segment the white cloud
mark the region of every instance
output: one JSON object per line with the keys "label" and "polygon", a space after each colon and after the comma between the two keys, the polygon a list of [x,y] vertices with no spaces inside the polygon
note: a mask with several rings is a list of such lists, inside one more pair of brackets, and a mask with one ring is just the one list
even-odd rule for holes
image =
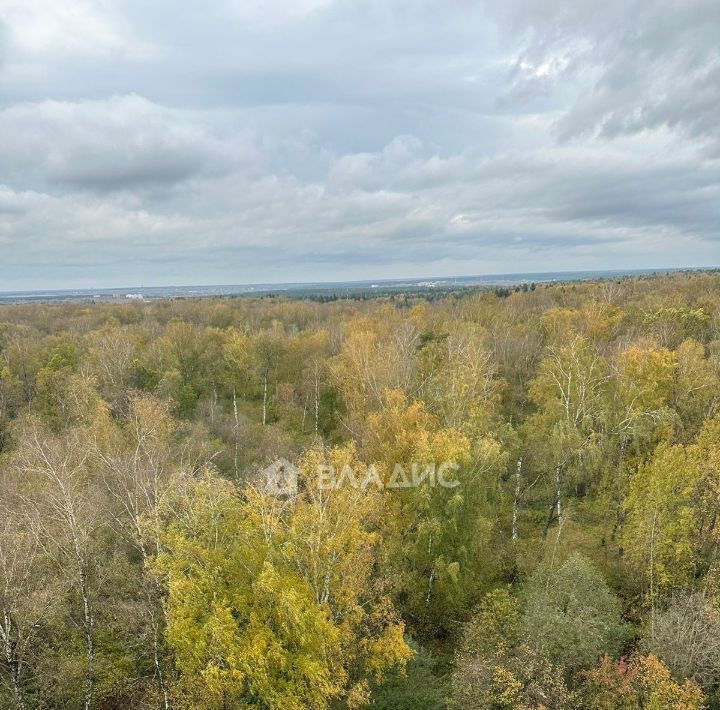
{"label": "white cloud", "polygon": [[149,58],[154,52],[152,46],[133,38],[129,30],[124,24],[120,8],[113,7],[113,3],[88,0],[4,0],[0,6],[0,20],[10,27],[10,40],[15,51],[49,56],[77,55],[89,57],[96,56],[120,56],[136,59]]}

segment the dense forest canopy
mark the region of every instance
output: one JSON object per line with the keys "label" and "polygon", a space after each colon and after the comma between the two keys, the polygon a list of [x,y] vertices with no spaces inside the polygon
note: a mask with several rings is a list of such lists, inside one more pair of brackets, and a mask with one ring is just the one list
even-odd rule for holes
{"label": "dense forest canopy", "polygon": [[[431,299],[416,294],[326,302],[273,298],[163,300],[114,304],[0,306],[0,708],[37,708],[465,708],[720,708],[720,274],[690,273],[449,295]],[[456,485],[322,487],[315,472],[369,469],[385,484],[400,466],[452,460]],[[296,490],[287,495],[267,490],[262,471],[281,458],[297,468]]]}

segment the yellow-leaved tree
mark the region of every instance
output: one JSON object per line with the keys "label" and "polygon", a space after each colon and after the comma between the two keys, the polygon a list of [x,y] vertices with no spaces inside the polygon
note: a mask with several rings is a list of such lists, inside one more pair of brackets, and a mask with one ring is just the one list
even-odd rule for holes
{"label": "yellow-leaved tree", "polygon": [[405,616],[417,636],[424,639],[451,635],[479,598],[498,567],[498,555],[492,544],[496,531],[498,481],[508,461],[499,442],[490,436],[479,437],[473,442],[455,428],[443,427],[421,402],[408,402],[400,391],[386,391],[383,410],[367,417],[368,440],[364,453],[367,460],[373,462],[387,484],[385,495],[386,514],[382,526],[385,538],[387,572]]}
{"label": "yellow-leaved tree", "polygon": [[157,561],[157,570],[167,579],[168,640],[174,652],[179,679],[173,691],[180,705],[205,708],[258,707],[291,709],[324,708],[333,700],[343,699],[349,707],[359,707],[368,701],[371,682],[381,680],[386,670],[402,668],[412,653],[403,640],[403,626],[373,575],[378,539],[371,529],[377,510],[376,501],[364,489],[323,490],[317,475],[318,465],[353,466],[353,448],[326,450],[318,447],[306,453],[299,463],[298,494],[288,497],[274,495],[252,486],[241,497],[232,485],[210,473],[179,500],[167,500],[168,522],[162,537],[164,548]]}
{"label": "yellow-leaved tree", "polygon": [[718,533],[720,478],[720,416],[707,421],[694,444],[669,446],[661,444],[648,464],[641,467],[632,480],[625,504],[627,516],[624,538],[627,554],[634,568],[641,573],[644,590],[653,609],[659,597],[674,591],[691,587],[694,581],[701,578],[716,559]]}

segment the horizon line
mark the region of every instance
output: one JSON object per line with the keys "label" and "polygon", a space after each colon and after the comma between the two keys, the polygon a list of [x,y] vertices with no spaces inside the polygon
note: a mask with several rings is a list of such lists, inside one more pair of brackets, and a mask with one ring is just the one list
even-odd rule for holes
{"label": "horizon line", "polygon": [[[329,287],[346,285],[383,284],[391,284],[399,282],[440,281],[465,280],[510,277],[516,276],[527,277],[558,276],[576,274],[612,274],[625,275],[635,273],[673,273],[687,271],[711,271],[720,269],[720,266],[685,266],[681,267],[662,267],[587,269],[567,269],[555,271],[542,271],[532,272],[526,271],[495,273],[465,274],[446,276],[425,276],[348,279],[333,281],[273,281],[249,283],[205,283],[154,285],[110,286],[93,286],[0,290],[0,296],[36,293],[63,293],[101,291],[126,291],[138,289],[234,288],[238,287],[247,288],[283,286],[288,287]],[[555,278],[551,280],[563,280]]]}

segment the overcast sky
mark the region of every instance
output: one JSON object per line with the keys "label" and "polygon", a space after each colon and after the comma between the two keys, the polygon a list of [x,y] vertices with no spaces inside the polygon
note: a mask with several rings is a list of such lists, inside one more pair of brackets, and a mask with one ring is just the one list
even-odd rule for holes
{"label": "overcast sky", "polygon": [[720,265],[720,1],[711,0],[251,0],[0,0],[0,290],[41,288],[334,280],[587,269]]}

